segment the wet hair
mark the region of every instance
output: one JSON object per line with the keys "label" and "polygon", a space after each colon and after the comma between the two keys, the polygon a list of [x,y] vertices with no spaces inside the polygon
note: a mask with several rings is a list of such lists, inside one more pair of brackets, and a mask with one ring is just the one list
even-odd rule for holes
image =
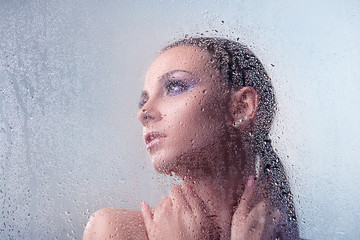
{"label": "wet hair", "polygon": [[254,130],[253,134],[256,144],[256,153],[262,158],[264,176],[262,181],[266,181],[269,188],[269,192],[268,196],[271,204],[280,209],[285,213],[289,227],[284,226],[287,232],[282,238],[289,239],[298,239],[299,235],[298,228],[293,199],[283,165],[274,150],[272,146],[269,134],[275,113],[277,109],[274,89],[272,85],[271,80],[262,64],[255,54],[244,45],[237,42],[222,38],[200,37],[202,38],[187,38],[174,42],[163,49],[162,52],[178,46],[190,46],[197,47],[210,53],[211,59],[217,67],[221,75],[227,82],[229,89],[238,90],[247,86],[253,87],[257,92],[259,96],[259,103],[256,115],[254,119]]}

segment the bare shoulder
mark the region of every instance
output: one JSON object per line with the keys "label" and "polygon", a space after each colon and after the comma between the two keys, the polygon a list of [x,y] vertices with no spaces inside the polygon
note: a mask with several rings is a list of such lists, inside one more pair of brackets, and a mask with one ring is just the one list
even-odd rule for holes
{"label": "bare shoulder", "polygon": [[87,224],[84,231],[83,240],[97,239],[116,239],[120,240],[131,239],[135,240],[139,239],[143,240],[147,238],[146,230],[141,211],[136,210],[113,208],[105,208],[97,211],[92,215]]}

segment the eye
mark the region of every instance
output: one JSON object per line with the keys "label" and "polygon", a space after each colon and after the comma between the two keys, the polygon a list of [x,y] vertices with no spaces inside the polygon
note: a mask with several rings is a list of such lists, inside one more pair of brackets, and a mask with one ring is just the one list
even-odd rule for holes
{"label": "eye", "polygon": [[139,104],[138,105],[139,109],[143,107],[148,100],[149,98],[147,94],[146,93],[142,93],[141,97],[140,98]]}
{"label": "eye", "polygon": [[188,90],[189,89],[189,85],[184,82],[185,81],[179,80],[171,80],[173,81],[169,81],[165,84],[166,92],[169,95],[175,95],[183,92]]}

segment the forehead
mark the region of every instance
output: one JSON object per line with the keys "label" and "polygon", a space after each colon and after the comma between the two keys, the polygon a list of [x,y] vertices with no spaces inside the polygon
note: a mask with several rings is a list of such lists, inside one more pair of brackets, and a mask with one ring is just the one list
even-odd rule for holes
{"label": "forehead", "polygon": [[192,73],[200,78],[206,77],[209,75],[214,76],[219,74],[215,67],[211,62],[211,55],[207,51],[197,47],[187,46],[178,46],[165,51],[156,58],[151,65],[146,75],[146,82],[151,82],[160,78],[164,74],[171,71],[176,70],[185,70]]}

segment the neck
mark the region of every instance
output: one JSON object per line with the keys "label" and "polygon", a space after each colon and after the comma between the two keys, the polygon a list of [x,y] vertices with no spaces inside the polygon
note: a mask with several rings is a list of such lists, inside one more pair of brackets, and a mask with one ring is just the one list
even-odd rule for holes
{"label": "neck", "polygon": [[250,152],[245,152],[243,147],[239,146],[233,146],[237,148],[232,148],[239,150],[237,154],[232,151],[232,153],[223,153],[221,157],[211,159],[215,162],[222,163],[224,164],[218,164],[211,172],[206,175],[185,177],[182,183],[191,187],[197,195],[201,198],[204,203],[209,215],[214,215],[221,228],[223,237],[225,239],[230,239],[230,231],[232,216],[237,206],[247,181],[249,175],[254,175],[254,164],[255,154],[250,154]]}
{"label": "neck", "polygon": [[231,231],[231,222],[234,209],[237,204],[237,199],[239,198],[239,194],[237,190],[239,189],[239,185],[243,185],[240,180],[238,184],[230,183],[231,179],[211,178],[203,178],[201,179],[192,179],[184,180],[183,183],[191,187],[196,194],[203,202],[208,216],[216,216],[212,218],[215,222],[220,227],[221,231],[221,239],[230,239]]}

